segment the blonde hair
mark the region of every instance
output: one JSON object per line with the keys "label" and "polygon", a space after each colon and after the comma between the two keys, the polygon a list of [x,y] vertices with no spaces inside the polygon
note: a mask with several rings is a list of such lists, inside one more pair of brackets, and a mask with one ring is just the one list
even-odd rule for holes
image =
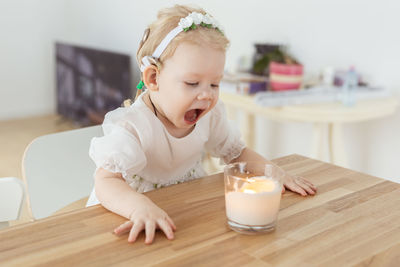
{"label": "blonde hair", "polygon": [[[138,48],[136,57],[138,65],[141,66],[143,57],[147,56],[151,56],[157,47],[169,32],[177,26],[181,18],[184,18],[193,12],[197,12],[203,14],[207,13],[203,10],[204,9],[181,5],[176,5],[172,7],[161,9],[158,13],[157,18],[145,31]],[[215,49],[225,52],[229,45],[229,41],[223,33],[216,29],[204,27],[197,27],[196,29],[185,32],[182,32],[173,39],[162,53],[159,59],[154,59],[150,58],[151,64],[156,65],[160,71],[164,61],[173,55],[178,45],[183,42],[201,45],[205,43]],[[136,92],[135,101],[143,90],[139,89]],[[125,107],[129,103],[124,103]]]}
{"label": "blonde hair", "polygon": [[[169,8],[165,8],[159,11],[157,16],[157,20],[150,24],[144,35],[137,52],[137,61],[140,67],[142,58],[145,56],[151,56],[157,47],[168,33],[177,26],[181,18],[187,17],[190,13],[195,12],[206,14],[206,13],[203,9],[180,5],[176,5]],[[164,61],[173,55],[178,45],[183,42],[187,42],[200,45],[205,43],[216,49],[221,50],[225,52],[229,44],[229,40],[216,29],[203,27],[197,27],[197,29],[178,34],[169,44],[158,60],[152,63],[156,65],[161,70]]]}

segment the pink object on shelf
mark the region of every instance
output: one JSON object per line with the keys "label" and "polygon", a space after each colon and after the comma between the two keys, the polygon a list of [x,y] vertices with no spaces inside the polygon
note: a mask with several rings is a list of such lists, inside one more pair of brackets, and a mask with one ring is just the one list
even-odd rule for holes
{"label": "pink object on shelf", "polygon": [[303,65],[297,64],[286,64],[274,62],[271,62],[269,66],[270,80],[270,89],[274,91],[289,90],[299,89],[301,85],[303,76]]}

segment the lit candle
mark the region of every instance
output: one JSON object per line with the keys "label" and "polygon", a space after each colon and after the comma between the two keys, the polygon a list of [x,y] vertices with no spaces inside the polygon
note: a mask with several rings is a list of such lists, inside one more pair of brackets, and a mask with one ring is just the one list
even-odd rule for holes
{"label": "lit candle", "polygon": [[247,178],[246,182],[239,188],[235,191],[227,192],[225,197],[226,205],[226,213],[229,220],[240,224],[252,226],[267,225],[275,222],[279,209],[281,194],[281,185],[276,180],[268,179],[264,176],[255,177]]}

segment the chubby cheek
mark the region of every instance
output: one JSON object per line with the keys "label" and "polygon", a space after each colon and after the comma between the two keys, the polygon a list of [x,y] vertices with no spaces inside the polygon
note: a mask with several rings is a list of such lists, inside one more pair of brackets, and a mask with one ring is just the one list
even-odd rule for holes
{"label": "chubby cheek", "polygon": [[211,104],[208,110],[209,111],[210,111],[215,107],[217,103],[219,98],[217,94],[213,99]]}
{"label": "chubby cheek", "polygon": [[185,100],[176,96],[174,97],[169,99],[168,104],[167,102],[165,106],[166,108],[165,112],[167,116],[168,115],[169,118],[176,121],[176,120],[180,121],[181,120],[183,121],[185,113],[187,110],[186,106],[188,104],[183,101]]}

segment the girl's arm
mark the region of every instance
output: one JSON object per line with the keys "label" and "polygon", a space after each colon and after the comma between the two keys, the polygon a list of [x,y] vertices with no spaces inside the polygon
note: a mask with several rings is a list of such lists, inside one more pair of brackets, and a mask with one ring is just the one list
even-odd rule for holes
{"label": "girl's arm", "polygon": [[155,229],[159,228],[163,230],[168,239],[173,239],[176,228],[171,218],[161,209],[156,205],[146,196],[136,192],[127,184],[120,173],[113,173],[101,168],[95,173],[95,186],[96,196],[104,207],[113,212],[129,219],[130,220],[113,230],[117,234],[122,234],[128,232],[130,232],[128,239],[129,242],[134,242],[141,231],[145,230],[146,236],[145,243],[150,244],[154,238]]}
{"label": "girl's arm", "polygon": [[[309,195],[307,194],[314,195],[317,189],[315,185],[303,178],[298,176],[293,176],[286,173],[285,177],[283,179],[284,188],[286,188],[294,192],[296,192],[304,196]],[[262,156],[254,151],[246,147],[242,151],[239,157],[233,159],[230,163],[238,162],[243,161],[263,161],[266,163],[273,163],[267,160]]]}

